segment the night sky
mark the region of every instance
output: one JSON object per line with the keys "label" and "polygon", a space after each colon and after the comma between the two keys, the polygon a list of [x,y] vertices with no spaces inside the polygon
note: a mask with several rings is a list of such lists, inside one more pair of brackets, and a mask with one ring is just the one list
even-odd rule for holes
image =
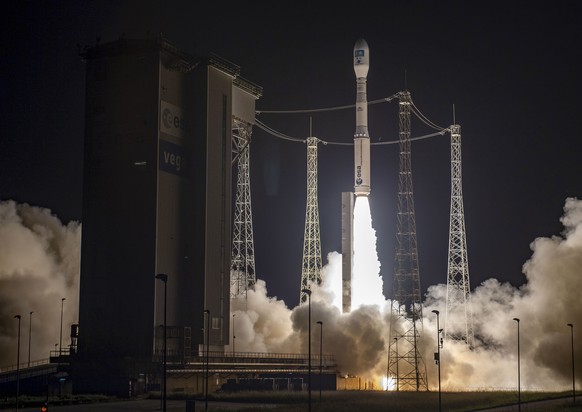
{"label": "night sky", "polygon": [[[444,128],[456,122],[461,125],[464,205],[471,284],[473,288],[492,277],[518,286],[526,282],[521,267],[531,256],[530,243],[539,237],[559,236],[563,228],[560,222],[566,197],[582,198],[581,134],[582,129],[580,65],[582,4],[572,1],[540,2],[384,2],[384,6],[371,6],[369,2],[355,2],[344,8],[276,2],[214,2],[215,6],[196,7],[193,1],[156,1],[42,2],[11,2],[2,13],[0,172],[0,198],[50,209],[62,222],[81,221],[85,67],[78,50],[122,38],[141,38],[160,35],[192,55],[215,53],[241,67],[241,76],[264,88],[256,110],[308,110],[355,104],[356,85],[352,62],[353,45],[363,37],[370,47],[369,102],[408,89],[417,108],[434,123]],[[281,140],[255,127],[252,140],[251,177],[257,278],[266,280],[269,295],[282,299],[292,308],[299,302],[306,196],[306,147],[300,143]],[[422,292],[430,285],[446,282],[450,197],[450,148],[448,135],[412,142],[412,166]],[[371,210],[386,297],[391,294],[398,180],[398,144],[372,145]],[[353,148],[348,145],[319,145],[319,203],[322,255],[341,250],[340,193],[353,190]],[[298,115],[261,113],[257,118],[280,132],[301,139],[312,135],[329,142],[351,143],[355,129],[354,109]],[[398,105],[396,101],[369,106],[369,131],[373,143],[398,140]],[[435,132],[413,117],[412,138]]]}

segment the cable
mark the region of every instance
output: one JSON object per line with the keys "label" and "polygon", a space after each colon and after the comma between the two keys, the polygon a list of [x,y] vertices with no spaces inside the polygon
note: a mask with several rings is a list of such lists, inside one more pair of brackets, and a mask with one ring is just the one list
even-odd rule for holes
{"label": "cable", "polygon": [[[255,112],[257,115],[262,114],[292,114],[309,113],[329,111],[342,110],[356,107],[355,103],[350,105],[339,106],[328,108],[311,109],[299,110],[271,110],[267,111],[263,110],[256,110]],[[373,105],[375,104],[389,102],[394,99],[398,97],[398,93],[391,96],[384,98],[375,100],[368,102],[368,105]]]}

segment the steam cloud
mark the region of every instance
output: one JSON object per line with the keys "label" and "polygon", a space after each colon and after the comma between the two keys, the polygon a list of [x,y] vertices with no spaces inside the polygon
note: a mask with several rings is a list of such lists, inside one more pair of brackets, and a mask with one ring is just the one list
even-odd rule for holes
{"label": "steam cloud", "polygon": [[47,209],[31,206],[27,204],[17,204],[13,201],[0,202],[0,366],[17,365],[17,355],[18,320],[13,317],[21,314],[21,338],[20,363],[28,362],[28,343],[30,330],[30,361],[47,359],[51,350],[55,350],[55,344],[61,343],[61,306],[63,310],[62,348],[66,349],[70,344],[70,325],[77,322],[80,261],[81,225],[77,222],[71,222],[65,225]]}
{"label": "steam cloud", "polygon": [[[443,390],[510,389],[517,387],[517,327],[513,317],[520,318],[521,383],[523,389],[567,390],[571,388],[571,346],[569,322],[575,325],[574,333],[582,326],[578,321],[582,316],[582,200],[567,198],[561,219],[564,229],[560,236],[536,239],[531,243],[532,257],[522,266],[527,282],[519,288],[492,278],[473,288],[472,303],[476,349],[471,351],[462,343],[445,341],[441,354],[441,376]],[[64,225],[47,210],[7,201],[0,204],[0,365],[12,365],[16,360],[17,322],[13,315],[22,314],[22,340],[28,337],[28,314],[32,309],[32,360],[45,358],[59,339],[60,305],[62,297],[66,297],[64,319],[63,346],[68,344],[68,326],[77,320],[81,225],[75,222]],[[380,304],[362,305],[345,315],[340,311],[341,254],[332,252],[323,271],[322,286],[312,285],[312,352],[318,347],[320,329],[315,321],[323,321],[323,354],[334,354],[342,375],[358,375],[373,382],[377,389],[386,372],[390,317],[390,300]],[[246,302],[234,300],[231,307],[236,325],[236,351],[292,353],[307,353],[308,305],[302,305],[289,310],[284,301],[268,296],[267,284],[259,279],[254,290],[249,291]],[[428,289],[423,306],[423,327],[419,345],[426,366],[429,389],[437,388],[437,367],[432,360],[436,347],[436,321],[433,309],[446,313],[446,284],[436,284]],[[576,376],[582,376],[582,357],[577,354]],[[21,361],[27,353],[21,349]]]}

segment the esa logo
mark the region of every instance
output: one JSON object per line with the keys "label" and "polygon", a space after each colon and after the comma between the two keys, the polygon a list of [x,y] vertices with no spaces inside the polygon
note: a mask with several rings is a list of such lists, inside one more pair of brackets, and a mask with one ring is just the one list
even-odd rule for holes
{"label": "esa logo", "polygon": [[184,117],[182,109],[165,101],[162,100],[160,110],[160,131],[173,136],[181,138],[185,136],[187,132],[187,122]]}
{"label": "esa logo", "polygon": [[169,108],[164,108],[162,115],[162,119],[165,129],[179,129],[183,131],[185,128],[184,119],[177,115],[173,113]]}
{"label": "esa logo", "polygon": [[363,180],[361,176],[362,175],[361,166],[357,166],[356,171],[356,183],[357,185],[361,185],[363,182]]}

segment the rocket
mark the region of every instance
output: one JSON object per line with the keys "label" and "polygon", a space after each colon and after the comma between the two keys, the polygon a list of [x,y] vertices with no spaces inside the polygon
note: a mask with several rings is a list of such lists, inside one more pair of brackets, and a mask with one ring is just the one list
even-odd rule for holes
{"label": "rocket", "polygon": [[354,46],[353,57],[353,61],[357,87],[356,106],[356,130],[354,136],[354,152],[355,160],[354,192],[356,196],[368,196],[370,193],[370,138],[368,134],[367,95],[366,86],[369,67],[369,48],[367,42],[363,39],[359,39]]}

